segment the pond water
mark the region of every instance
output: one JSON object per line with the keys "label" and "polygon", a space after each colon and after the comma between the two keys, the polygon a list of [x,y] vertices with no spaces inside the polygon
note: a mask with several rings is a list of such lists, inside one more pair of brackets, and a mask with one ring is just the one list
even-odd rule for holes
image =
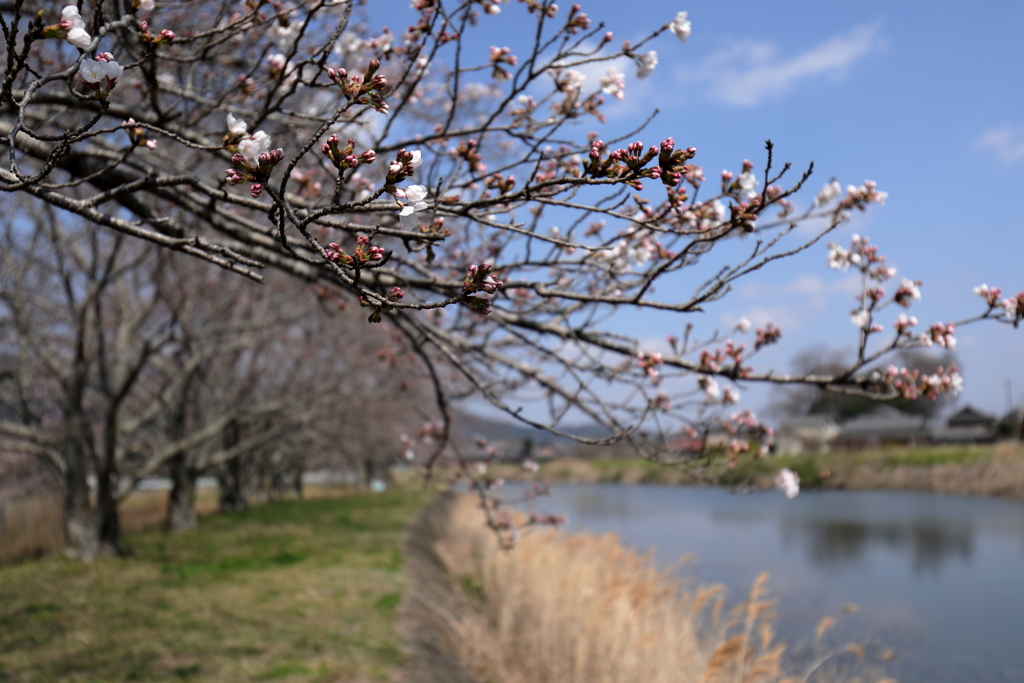
{"label": "pond water", "polygon": [[553,486],[552,495],[526,504],[540,511],[568,514],[571,531],[615,532],[628,547],[653,551],[660,566],[674,566],[685,553],[694,557],[679,570],[701,583],[725,583],[731,605],[743,600],[759,572],[770,571],[769,589],[778,602],[778,635],[790,644],[792,673],[813,654],[810,645],[817,622],[824,616],[835,616],[837,624],[824,639],[827,644],[855,642],[867,647],[867,671],[881,669],[905,683],[1024,682],[1024,502],[1018,501],[904,492],[858,491],[805,491],[790,501],[775,490],[737,496],[715,488],[600,485]]}

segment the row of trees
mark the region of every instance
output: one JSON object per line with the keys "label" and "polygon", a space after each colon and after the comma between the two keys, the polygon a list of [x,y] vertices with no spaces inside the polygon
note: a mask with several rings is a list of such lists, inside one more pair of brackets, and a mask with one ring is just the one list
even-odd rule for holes
{"label": "row of trees", "polygon": [[14,212],[3,228],[0,268],[0,451],[36,455],[59,477],[65,495],[67,544],[82,555],[118,550],[118,505],[142,478],[165,473],[172,479],[168,524],[175,529],[194,527],[196,482],[200,475],[215,475],[220,481],[222,510],[246,506],[246,488],[256,485],[272,490],[299,485],[306,458],[331,456],[339,467],[394,456],[398,444],[373,447],[374,438],[343,417],[348,412],[372,410],[386,415],[405,403],[403,393],[352,330],[353,317],[284,281],[260,288],[176,254],[119,235],[101,232],[46,205],[32,204]]}
{"label": "row of trees", "polygon": [[[0,88],[0,143],[6,150],[0,190],[88,220],[82,240],[51,239],[48,279],[67,280],[61,266],[76,260],[75,244],[111,244],[129,261],[147,258],[145,272],[169,274],[185,268],[158,251],[176,251],[246,280],[263,281],[269,268],[339,297],[385,329],[364,334],[375,354],[417,361],[371,376],[383,386],[415,366],[430,381],[438,422],[423,431],[428,465],[445,455],[453,400],[471,393],[519,421],[589,443],[610,443],[656,433],[634,444],[645,456],[662,459],[664,446],[715,424],[771,437],[753,414],[734,409],[744,383],[807,384],[832,392],[888,399],[957,391],[963,382],[954,367],[927,373],[884,363],[894,350],[954,342],[956,326],[988,318],[1015,325],[1024,317],[1024,293],[1004,299],[998,289],[982,292],[979,314],[949,325],[893,316],[921,297],[917,281],[897,276],[867,239],[830,248],[829,264],[858,271],[863,284],[852,314],[856,353],[834,370],[784,374],[756,367],[758,352],[782,338],[779,328],[700,329],[693,315],[720,304],[744,278],[814,246],[856,212],[886,199],[872,181],[845,188],[832,181],[811,198],[801,194],[813,175],[776,162],[770,141],[760,163],[737,159],[733,168],[711,178],[681,129],[676,136],[642,144],[639,132],[603,130],[605,97],[629,98],[632,79],[650,77],[668,43],[688,39],[692,27],[684,12],[659,18],[646,38],[623,41],[581,9],[544,0],[413,0],[404,29],[384,29],[358,0],[85,1],[64,8],[17,0],[3,5],[4,75]],[[94,276],[66,285],[69,311],[83,321],[143,315],[104,337],[101,346],[123,344],[124,360],[97,355],[100,430],[90,437],[79,405],[85,395],[84,360],[54,372],[75,437],[63,462],[73,471],[79,450],[95,454],[101,472],[120,470],[143,450],[134,439],[103,435],[140,433],[147,420],[123,416],[124,404],[166,357],[199,368],[208,354],[234,358],[223,366],[242,377],[260,345],[181,345],[177,328],[147,317],[176,305],[162,279],[134,288],[96,250]],[[287,424],[315,422],[308,395],[263,402],[249,396],[237,420],[267,425],[215,446],[218,453],[284,428],[266,415],[291,414]],[[197,418],[168,419],[166,451],[231,423],[235,409],[212,408]],[[672,316],[679,333],[654,346],[615,315],[626,310],[646,316]],[[174,397],[202,390],[203,369],[166,379],[146,396],[168,396],[160,410],[174,416]],[[340,418],[354,430],[385,434],[389,415],[362,406]],[[105,300],[116,284],[147,293],[139,310]],[[253,388],[287,374],[287,363],[256,373]],[[571,428],[582,419],[602,425],[607,436],[592,438]],[[108,502],[119,490],[105,473],[99,486]],[[331,330],[317,331],[322,351],[332,354]],[[800,225],[818,226],[809,240]],[[118,237],[98,236],[99,225]]]}

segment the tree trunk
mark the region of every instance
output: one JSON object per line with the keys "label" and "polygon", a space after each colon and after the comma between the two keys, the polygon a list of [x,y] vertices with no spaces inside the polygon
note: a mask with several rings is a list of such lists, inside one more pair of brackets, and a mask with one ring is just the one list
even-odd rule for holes
{"label": "tree trunk", "polygon": [[[221,473],[218,477],[220,489],[219,508],[220,512],[239,512],[247,510],[248,504],[243,489],[243,478],[241,458],[235,457],[224,464]],[[236,446],[240,440],[240,428],[237,422],[231,421],[225,426],[222,438],[223,450],[228,451]]]}
{"label": "tree trunk", "polygon": [[88,477],[88,448],[90,444],[83,414],[72,407],[67,411],[68,437],[65,443],[64,454],[66,465],[64,480],[64,503],[65,551],[70,556],[90,561],[99,551],[99,524],[96,513],[91,504]]}
{"label": "tree trunk", "polygon": [[195,509],[197,470],[189,466],[187,454],[183,452],[174,457],[171,461],[172,488],[169,500],[167,522],[167,527],[173,531],[182,531],[196,528],[198,524],[197,514]]}
{"label": "tree trunk", "polygon": [[64,486],[64,512],[65,546],[67,554],[73,557],[88,560],[94,558],[99,549],[99,527],[95,512],[90,503],[90,495],[84,458],[79,445],[73,445],[68,451],[80,451],[76,453],[68,452]]}
{"label": "tree trunk", "polygon": [[115,457],[117,426],[117,405],[109,409],[104,421],[104,431],[97,477],[97,512],[99,520],[99,536],[100,552],[105,554],[122,555],[120,545],[120,528],[116,495],[117,475]]}
{"label": "tree trunk", "polygon": [[303,483],[302,479],[304,470],[304,463],[301,458],[296,460],[292,468],[292,481],[293,489],[297,499],[303,499]]}
{"label": "tree trunk", "polygon": [[243,490],[243,486],[241,462],[237,457],[225,463],[221,474],[218,478],[220,487],[219,508],[220,512],[239,512],[247,510],[248,503]]}
{"label": "tree trunk", "polygon": [[113,471],[108,467],[104,467],[99,474],[97,494],[97,513],[99,524],[99,551],[105,554],[121,555],[120,540],[120,527],[118,513],[118,506],[114,490],[115,480]]}

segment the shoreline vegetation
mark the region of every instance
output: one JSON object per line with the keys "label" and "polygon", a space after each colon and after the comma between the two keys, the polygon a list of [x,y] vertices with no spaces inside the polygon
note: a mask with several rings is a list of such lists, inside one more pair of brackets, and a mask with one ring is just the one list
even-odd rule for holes
{"label": "shoreline vegetation", "polygon": [[[710,479],[741,493],[772,488],[776,473],[784,467],[799,474],[801,489],[899,490],[1024,499],[1024,443],[1008,441],[996,443],[952,446],[892,447],[872,450],[791,455],[771,455],[759,460],[743,455],[735,468],[727,469],[724,458],[674,466],[628,457],[602,457],[599,449],[590,451],[599,455],[583,458],[562,458],[540,463],[538,472],[528,472],[517,464],[499,463],[489,465],[488,476],[517,482],[703,485]],[[43,555],[60,549],[63,544],[62,500],[50,493],[33,498],[0,501],[0,564]],[[167,491],[140,491],[127,498],[118,511],[122,530],[137,531],[161,526],[166,518]],[[196,508],[200,517],[216,512],[216,492],[205,488],[198,493]],[[412,470],[395,472],[396,481],[415,488],[418,480]],[[335,495],[333,487],[306,486],[306,497]],[[451,473],[439,468],[436,479],[443,482]]]}
{"label": "shoreline vegetation", "polygon": [[527,472],[517,465],[507,464],[491,465],[488,475],[518,482],[655,484],[670,485],[702,485],[702,477],[718,478],[722,485],[741,491],[772,489],[775,475],[783,466],[799,474],[801,489],[888,489],[952,494],[1024,498],[1024,445],[1012,441],[991,444],[953,446],[895,447],[861,451],[768,456],[762,459],[742,457],[736,467],[727,470],[723,459],[714,460],[704,472],[705,461],[695,464],[669,465],[631,458],[568,458],[544,462],[537,473]]}
{"label": "shoreline vegetation", "polygon": [[[532,526],[513,551],[500,550],[485,522],[478,498],[446,494],[428,504],[409,528],[405,551],[409,579],[400,614],[404,634],[412,649],[406,672],[409,683],[578,683],[627,681],[717,683],[797,683],[854,680],[894,683],[873,664],[864,664],[865,651],[855,644],[827,645],[826,633],[835,621],[827,616],[816,626],[810,663],[799,665],[785,661],[786,646],[774,640],[774,603],[768,592],[768,574],[759,575],[746,599],[727,609],[722,586],[694,586],[672,571],[655,567],[651,556],[623,548],[615,535],[572,534]],[[785,668],[799,668],[798,675],[786,675]]]}

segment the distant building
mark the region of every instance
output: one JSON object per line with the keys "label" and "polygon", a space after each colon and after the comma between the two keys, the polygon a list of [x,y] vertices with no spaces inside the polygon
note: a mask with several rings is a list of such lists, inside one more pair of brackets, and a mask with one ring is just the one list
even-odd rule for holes
{"label": "distant building", "polygon": [[783,419],[775,433],[776,452],[785,455],[796,455],[804,453],[824,453],[830,451],[833,443],[840,432],[840,426],[830,417],[818,415]]}
{"label": "distant building", "polygon": [[875,448],[892,445],[913,446],[930,442],[932,438],[932,432],[929,428],[926,417],[902,412],[890,406],[882,405],[870,413],[858,416],[841,424],[839,433],[835,442],[837,446],[850,449],[865,448]]}
{"label": "distant building", "polygon": [[995,417],[982,412],[968,405],[947,419],[946,426],[935,429],[933,433],[933,439],[938,442],[949,443],[975,443],[995,440],[998,436],[998,427]]}
{"label": "distant building", "polygon": [[[881,405],[873,411],[839,423],[826,416],[809,416],[783,419],[776,431],[776,453],[790,455],[827,452],[833,449],[860,449],[890,446],[916,446],[934,443],[982,443],[996,440],[1000,434],[1000,425],[995,418],[969,405],[956,412],[943,424],[929,423],[927,416],[904,413],[891,406]],[[1018,416],[1024,419],[1024,411]],[[1014,424],[1020,424],[1019,418]]]}

